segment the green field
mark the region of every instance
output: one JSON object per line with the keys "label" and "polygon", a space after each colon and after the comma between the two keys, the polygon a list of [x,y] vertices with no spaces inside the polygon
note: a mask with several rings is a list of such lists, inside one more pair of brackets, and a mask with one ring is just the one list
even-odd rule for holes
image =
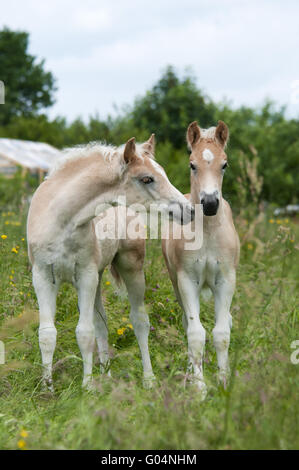
{"label": "green field", "polygon": [[261,214],[249,222],[243,217],[236,218],[236,225],[242,242],[241,257],[237,286],[232,308],[233,324],[230,352],[232,379],[228,390],[219,389],[216,382],[216,358],[211,335],[214,314],[212,302],[201,304],[201,319],[207,331],[207,339],[204,370],[208,386],[208,394],[204,403],[200,401],[195,389],[189,385],[185,386],[185,375],[187,346],[181,323],[181,312],[175,298],[162,256],[159,241],[148,241],[145,267],[147,288],[146,301],[151,323],[150,348],[154,370],[158,380],[157,387],[149,391],[142,389],[142,368],[136,339],[129,325],[129,308],[127,300],[117,296],[115,287],[107,270],[103,284],[103,289],[109,324],[112,361],[112,379],[102,378],[97,362],[94,368],[99,392],[83,392],[80,387],[82,374],[82,363],[75,337],[75,329],[78,318],[76,294],[72,286],[64,285],[58,296],[57,319],[58,338],[54,361],[55,396],[42,392],[40,383],[41,367],[37,333],[37,304],[31,281],[31,273],[27,258],[25,227],[27,207],[0,214],[1,286],[0,319],[0,338],[6,345],[6,363],[0,366],[0,449],[294,449],[299,447],[298,427],[299,417],[298,387],[299,383],[299,365],[291,363],[292,341],[299,340],[298,279],[298,226],[294,219],[274,220],[271,214]]}

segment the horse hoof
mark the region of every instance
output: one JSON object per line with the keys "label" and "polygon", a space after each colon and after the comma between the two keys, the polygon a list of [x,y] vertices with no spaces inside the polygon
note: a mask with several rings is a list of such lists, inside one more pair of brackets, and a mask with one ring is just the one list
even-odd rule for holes
{"label": "horse hoof", "polygon": [[221,386],[226,390],[228,386],[230,371],[228,370],[222,370],[218,372],[217,381],[218,381],[218,385]]}
{"label": "horse hoof", "polygon": [[42,388],[44,392],[47,392],[51,394],[54,394],[54,388],[52,379],[46,378],[42,380]]}
{"label": "horse hoof", "polygon": [[153,389],[156,385],[156,379],[154,375],[151,376],[143,378],[143,387],[148,390]]}
{"label": "horse hoof", "polygon": [[204,381],[201,380],[197,382],[197,386],[201,401],[204,401],[207,395],[207,387]]}
{"label": "horse hoof", "polygon": [[92,379],[89,379],[85,381],[83,379],[82,388],[85,391],[91,392],[95,392],[97,389],[95,384]]}

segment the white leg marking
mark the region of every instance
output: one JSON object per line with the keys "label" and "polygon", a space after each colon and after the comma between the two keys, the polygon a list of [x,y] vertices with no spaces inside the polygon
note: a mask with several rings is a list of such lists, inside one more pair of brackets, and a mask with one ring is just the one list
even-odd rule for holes
{"label": "white leg marking", "polygon": [[213,341],[216,349],[219,372],[219,380],[224,386],[226,386],[229,374],[229,365],[228,352],[230,341],[230,332],[232,324],[232,318],[230,314],[230,307],[235,287],[235,272],[232,272],[224,278],[220,279],[214,289],[215,301],[215,315],[216,323],[213,332]]}
{"label": "white leg marking", "polygon": [[55,349],[57,332],[54,323],[56,307],[56,300],[58,288],[57,284],[53,284],[53,280],[50,266],[39,267],[34,265],[32,270],[33,282],[34,288],[37,296],[39,307],[40,326],[39,327],[39,343],[42,357],[43,371],[43,379],[44,385],[53,391],[52,374],[52,369],[53,357]]}
{"label": "white leg marking", "polygon": [[206,338],[205,330],[200,321],[199,312],[200,314],[199,294],[197,285],[185,272],[178,272],[178,288],[181,300],[184,308],[185,318],[183,322],[186,330],[188,342],[189,366],[192,372],[194,381],[197,382],[198,387],[202,394],[203,398],[206,396],[206,387],[203,375],[203,358],[205,343],[205,336]]}
{"label": "white leg marking", "polygon": [[108,370],[109,364],[109,356],[108,333],[108,326],[106,313],[102,302],[101,287],[101,282],[102,272],[99,275],[99,282],[96,295],[94,313],[94,317],[95,335],[98,348],[99,357],[100,363],[100,369],[102,373],[107,372],[107,376],[111,376],[110,370]]}
{"label": "white leg marking", "polygon": [[94,310],[95,300],[98,283],[98,273],[95,265],[91,265],[83,269],[78,272],[78,302],[80,314],[78,324],[76,328],[76,334],[77,340],[83,359],[83,387],[87,387],[91,384],[92,378],[92,360],[95,337],[94,318]]}
{"label": "white leg marking", "polygon": [[130,270],[121,269],[121,275],[126,285],[127,290],[131,307],[130,317],[139,346],[142,359],[144,379],[143,381],[145,388],[151,388],[155,380],[155,377],[152,368],[148,345],[148,338],[150,326],[148,315],[146,311],[144,303],[145,283],[143,271],[134,272]]}

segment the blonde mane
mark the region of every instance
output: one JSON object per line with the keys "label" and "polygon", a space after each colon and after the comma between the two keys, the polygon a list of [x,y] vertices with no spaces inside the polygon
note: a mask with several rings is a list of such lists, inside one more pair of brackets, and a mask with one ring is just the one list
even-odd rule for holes
{"label": "blonde mane", "polygon": [[[126,166],[123,157],[125,145],[122,145],[118,147],[100,142],[92,142],[85,145],[80,145],[73,147],[64,149],[62,158],[57,160],[50,169],[47,178],[52,177],[58,171],[64,168],[69,161],[74,162],[79,159],[89,157],[96,154],[102,159],[103,163],[108,164],[109,167],[113,166],[122,174]],[[136,153],[139,158],[143,158],[145,151],[143,144],[136,143]],[[147,156],[154,158],[152,154],[147,153]]]}

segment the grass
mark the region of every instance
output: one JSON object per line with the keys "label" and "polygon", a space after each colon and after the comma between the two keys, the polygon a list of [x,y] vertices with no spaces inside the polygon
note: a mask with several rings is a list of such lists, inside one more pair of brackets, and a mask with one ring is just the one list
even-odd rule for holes
{"label": "grass", "polygon": [[116,296],[114,286],[107,271],[103,284],[104,297],[109,323],[113,378],[109,380],[100,376],[98,363],[93,367],[99,384],[97,393],[81,392],[82,363],[75,337],[75,328],[78,316],[75,292],[71,286],[63,285],[58,297],[57,316],[58,341],[54,359],[55,396],[51,396],[42,391],[40,385],[41,368],[37,332],[37,303],[31,283],[31,275],[26,252],[25,227],[26,209],[0,214],[0,235],[8,236],[0,239],[1,266],[0,337],[6,347],[6,363],[0,366],[0,449],[274,449],[298,449],[298,422],[299,418],[298,385],[299,366],[291,363],[291,342],[299,339],[298,282],[298,226],[295,221],[269,221],[269,216],[262,214],[250,224],[241,216],[236,220],[242,243],[241,258],[237,286],[232,308],[233,324],[230,352],[232,379],[228,390],[219,389],[216,382],[216,355],[212,344],[211,331],[213,327],[213,303],[201,303],[201,319],[207,331],[205,362],[205,374],[209,390],[206,401],[201,402],[192,386],[184,387],[187,346],[181,323],[181,312],[175,299],[158,242],[149,241],[145,268],[147,284],[146,301],[152,327],[150,335],[150,351],[158,383],[154,390],[146,391],[141,386],[142,370],[137,342],[129,325],[129,306],[127,301]]}

